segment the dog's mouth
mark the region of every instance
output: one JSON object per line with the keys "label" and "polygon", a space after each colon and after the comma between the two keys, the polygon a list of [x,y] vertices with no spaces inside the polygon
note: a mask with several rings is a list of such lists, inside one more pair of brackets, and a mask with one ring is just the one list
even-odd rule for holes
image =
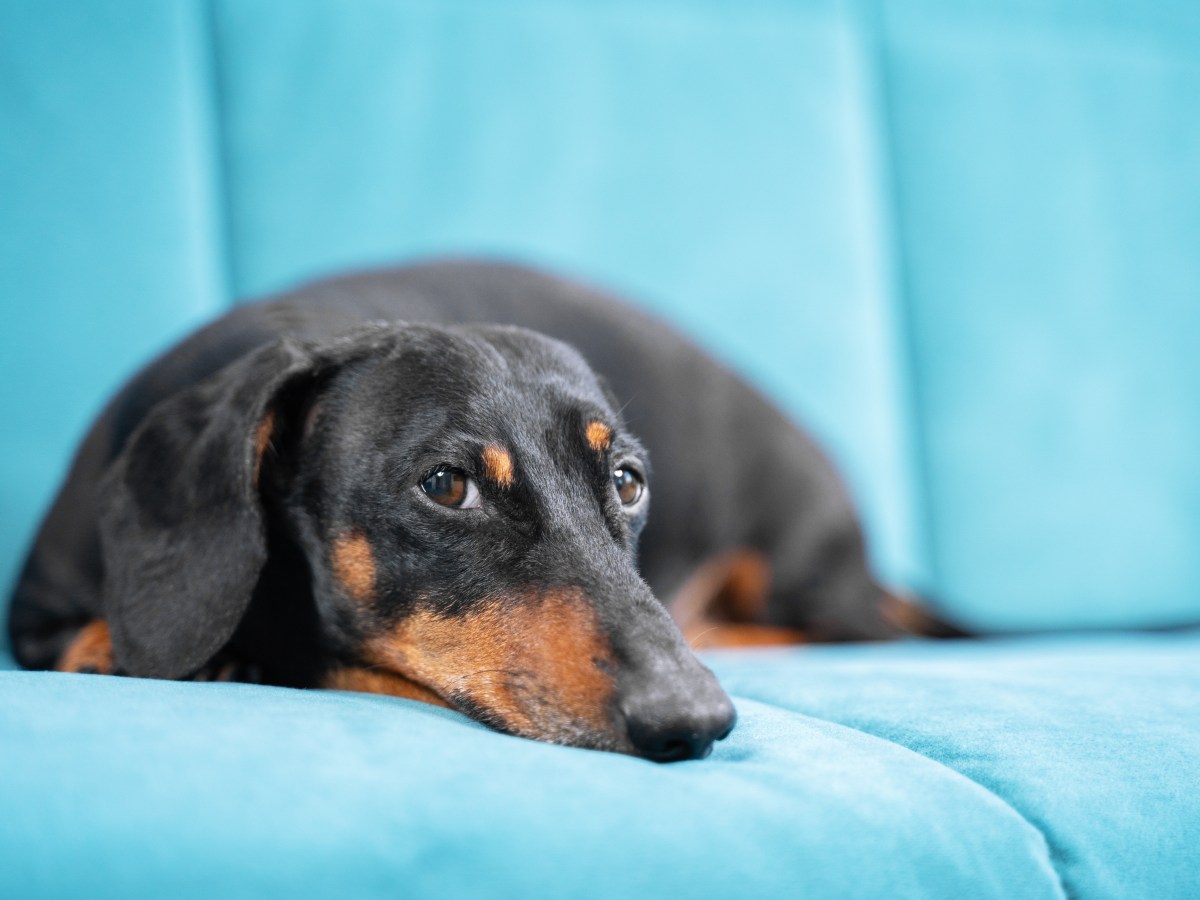
{"label": "dog's mouth", "polygon": [[615,726],[612,710],[616,692],[616,660],[591,605],[577,587],[517,597],[498,597],[477,602],[467,611],[453,614],[422,610],[409,614],[386,635],[368,643],[369,661],[411,684],[404,695],[454,708],[499,731],[548,742],[628,752]]}
{"label": "dog's mouth", "polygon": [[552,743],[636,755],[659,761],[701,758],[733,728],[733,707],[710,673],[687,652],[683,668],[673,658],[648,667],[620,664],[593,606],[578,588],[569,588],[526,596],[488,599],[456,615],[424,610],[410,614],[385,636],[368,643],[368,658],[373,667],[353,676],[355,684],[332,682],[330,686],[372,690],[453,708],[500,732]]}

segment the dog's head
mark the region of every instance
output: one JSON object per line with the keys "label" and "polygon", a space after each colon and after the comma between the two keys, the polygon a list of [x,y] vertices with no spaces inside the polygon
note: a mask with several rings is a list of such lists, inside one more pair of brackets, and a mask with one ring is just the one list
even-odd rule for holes
{"label": "dog's head", "polygon": [[[262,582],[283,565],[304,571],[296,603],[309,603],[319,627],[319,651],[336,685],[338,671],[366,671],[388,680],[390,691],[454,707],[499,730],[543,740],[670,760],[700,757],[733,726],[733,707],[709,671],[698,662],[636,569],[636,544],[650,503],[646,456],[583,358],[563,343],[517,328],[380,325],[320,346],[282,341],[260,348],[205,381],[157,405],[132,436],[101,485],[101,536],[106,569],[105,603],[119,666],[135,675],[182,678],[204,665],[233,638],[256,594],[280,590]],[[283,543],[299,550],[288,561],[271,557]],[[256,640],[272,641],[269,618]]]}

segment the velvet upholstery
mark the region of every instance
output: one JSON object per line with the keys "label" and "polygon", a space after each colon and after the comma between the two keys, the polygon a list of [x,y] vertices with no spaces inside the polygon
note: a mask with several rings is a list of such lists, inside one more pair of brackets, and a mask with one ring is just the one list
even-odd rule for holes
{"label": "velvet upholstery", "polygon": [[0,672],[3,778],[0,782],[0,881],[12,896],[504,896],[602,897],[665,894],[693,896],[1002,897],[1191,897],[1200,872],[1193,839],[1200,822],[1200,725],[1193,713],[1200,690],[1200,635],[804,649],[768,654],[725,653],[708,658],[735,697],[742,721],[705,761],[663,766],[611,754],[549,746],[496,734],[444,710],[387,697],[238,685],[170,683],[78,675]]}
{"label": "velvet upholstery", "polygon": [[827,442],[862,502],[878,568],[890,582],[918,590],[974,625],[996,629],[1175,624],[1200,618],[1200,478],[1191,462],[1200,452],[1192,348],[1199,339],[1200,145],[1200,24],[1186,3],[955,4],[810,1],[506,4],[299,0],[284,17],[269,0],[120,0],[42,4],[13,0],[0,8],[3,58],[0,233],[8,246],[0,286],[16,316],[3,341],[5,431],[0,572],[8,580],[85,422],[120,379],[176,335],[237,300],[333,270],[435,254],[487,253],[548,265],[622,289],[675,321],[763,386]]}
{"label": "velvet upholstery", "polygon": [[[177,336],[243,299],[320,273],[429,255],[489,254],[550,266],[630,293],[744,372],[827,443],[861,502],[879,575],[985,631],[1131,627],[1200,621],[1200,301],[1200,17],[1193,2],[975,0],[512,0],[292,0],[285,13],[270,0],[7,0],[0,8],[0,580],[9,584],[85,424],[124,377]],[[335,693],[0,671],[0,896],[537,896],[1192,897],[1199,882],[1200,637],[1189,631],[712,655],[708,659],[737,699],[742,723],[708,761],[667,766],[501,737],[446,712],[400,700]]]}

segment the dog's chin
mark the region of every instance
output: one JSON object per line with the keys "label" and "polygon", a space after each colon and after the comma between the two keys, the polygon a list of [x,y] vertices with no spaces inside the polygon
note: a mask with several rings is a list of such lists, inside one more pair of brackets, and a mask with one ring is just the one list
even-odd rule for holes
{"label": "dog's chin", "polygon": [[638,755],[627,735],[615,726],[610,730],[597,728],[595,721],[584,721],[535,692],[518,704],[497,705],[463,691],[440,693],[392,667],[377,666],[370,668],[347,668],[335,670],[323,681],[323,686],[330,689],[384,694],[452,709],[500,733],[558,745],[609,752]]}
{"label": "dog's chin", "polygon": [[550,744],[607,752],[637,755],[637,751],[623,732],[598,730],[593,723],[582,721],[549,704],[537,702],[514,709],[500,709],[484,705],[466,694],[457,694],[446,698],[446,704],[476,721],[500,733]]}

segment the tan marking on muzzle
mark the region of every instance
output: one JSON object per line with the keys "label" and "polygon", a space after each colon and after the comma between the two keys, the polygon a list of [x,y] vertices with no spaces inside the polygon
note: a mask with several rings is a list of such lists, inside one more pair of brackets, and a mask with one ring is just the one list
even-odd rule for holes
{"label": "tan marking on muzzle", "polygon": [[450,704],[510,733],[558,743],[614,748],[625,738],[615,735],[610,706],[615,692],[613,651],[588,600],[578,588],[544,592],[526,597],[506,597],[481,601],[462,614],[443,614],[423,610],[411,614],[390,633],[369,643],[369,658],[426,687]]}
{"label": "tan marking on muzzle", "polygon": [[597,420],[588,422],[585,432],[587,442],[590,448],[598,453],[605,453],[611,445],[612,432],[609,426]]}
{"label": "tan marking on muzzle", "polygon": [[352,531],[334,540],[331,557],[333,574],[335,578],[351,598],[361,603],[367,603],[373,598],[376,578],[376,565],[372,548],[367,538],[360,531]]}
{"label": "tan marking on muzzle", "polygon": [[493,482],[503,488],[511,487],[514,479],[514,465],[510,452],[497,445],[487,445],[482,452],[482,459],[486,477]]}
{"label": "tan marking on muzzle", "polygon": [[59,659],[55,669],[62,672],[78,672],[84,669],[92,669],[101,674],[111,674],[113,666],[113,652],[110,632],[106,622],[102,620],[95,620],[84,626],[70,642]]}
{"label": "tan marking on muzzle", "polygon": [[347,667],[334,670],[328,674],[322,682],[322,687],[328,689],[381,694],[415,700],[438,706],[449,707],[447,703],[427,688],[395,672],[357,667]]}

